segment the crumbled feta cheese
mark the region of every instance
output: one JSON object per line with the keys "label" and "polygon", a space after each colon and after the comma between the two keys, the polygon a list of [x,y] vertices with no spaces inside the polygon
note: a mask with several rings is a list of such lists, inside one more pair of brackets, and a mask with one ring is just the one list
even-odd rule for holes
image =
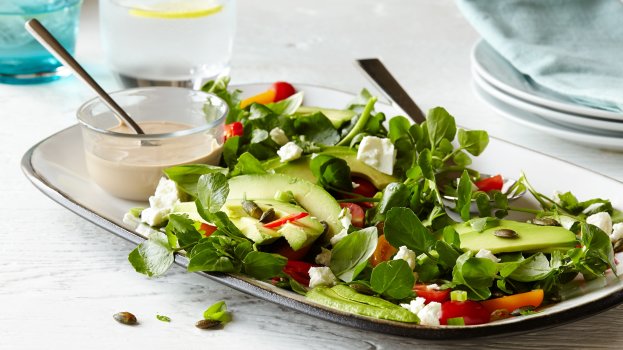
{"label": "crumbled feta cheese", "polygon": [[311,288],[322,285],[328,286],[332,286],[337,283],[337,279],[329,267],[311,267],[308,272],[310,277],[310,281],[309,286]]}
{"label": "crumbled feta cheese", "polygon": [[331,250],[321,247],[321,253],[318,254],[315,258],[315,262],[322,265],[327,266],[331,265],[330,264],[332,254]]}
{"label": "crumbled feta cheese", "polygon": [[271,138],[274,142],[280,146],[282,146],[289,142],[289,140],[284,131],[284,130],[278,127],[276,127],[271,130],[269,134]]}
{"label": "crumbled feta cheese", "polygon": [[137,219],[135,216],[128,212],[127,211],[124,215],[122,220],[124,224],[133,227],[137,224]]}
{"label": "crumbled feta cheese", "polygon": [[484,258],[489,259],[494,262],[497,263],[501,261],[501,260],[494,255],[491,251],[484,249],[480,249],[476,255],[475,256],[475,257],[480,258]]}
{"label": "crumbled feta cheese", "polygon": [[420,325],[432,326],[436,326],[440,325],[439,319],[441,315],[441,303],[437,302],[430,302],[421,309],[417,314],[417,315],[420,320]]}
{"label": "crumbled feta cheese", "polygon": [[280,158],[281,162],[286,162],[290,161],[295,160],[301,157],[303,149],[293,142],[288,142],[282,146],[277,152]]}
{"label": "crumbled feta cheese", "polygon": [[361,186],[359,185],[361,184],[355,183],[357,182],[352,182],[352,186],[354,190],[355,189]]}
{"label": "crumbled feta cheese", "polygon": [[416,253],[405,246],[401,246],[398,251],[393,258],[393,260],[402,260],[406,261],[411,269],[412,271],[415,267],[416,261]]}
{"label": "crumbled feta cheese", "polygon": [[427,285],[426,288],[428,290],[440,290],[440,286],[437,284],[429,284],[431,285]]}
{"label": "crumbled feta cheese", "polygon": [[424,308],[426,299],[421,297],[416,297],[416,299],[411,300],[409,304],[400,304],[400,306],[404,308],[417,315],[420,311]]}
{"label": "crumbled feta cheese", "polygon": [[141,213],[141,221],[151,226],[156,226],[160,225],[165,221],[175,205],[179,202],[179,193],[176,185],[174,181],[162,177],[159,182],[154,195],[149,198],[150,207],[145,209]]}
{"label": "crumbled feta cheese", "polygon": [[587,217],[586,222],[595,226],[596,226],[609,235],[612,233],[613,226],[612,225],[612,220],[610,216],[607,212],[601,212],[593,214]]}
{"label": "crumbled feta cheese", "polygon": [[623,223],[618,223],[613,225],[612,233],[610,234],[610,238],[612,242],[615,242],[619,240],[623,239]]}
{"label": "crumbled feta cheese", "polygon": [[350,227],[352,222],[352,215],[349,209],[350,208],[345,207],[343,208],[342,208],[339,214],[338,218],[343,227],[346,228]]}
{"label": "crumbled feta cheese", "polygon": [[346,228],[345,227],[342,231],[332,237],[331,236],[330,242],[334,247],[337,243],[348,235],[348,232]]}
{"label": "crumbled feta cheese", "polygon": [[393,174],[393,169],[396,157],[396,151],[393,145],[389,139],[372,136],[365,136],[360,143],[358,148],[357,159],[374,168],[386,174],[391,175]]}

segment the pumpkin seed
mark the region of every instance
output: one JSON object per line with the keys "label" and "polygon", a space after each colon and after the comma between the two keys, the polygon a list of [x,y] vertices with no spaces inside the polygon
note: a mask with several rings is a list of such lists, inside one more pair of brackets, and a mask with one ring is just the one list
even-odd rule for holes
{"label": "pumpkin seed", "polygon": [[118,322],[127,325],[136,325],[137,323],[137,318],[132,313],[128,312],[119,312],[115,314],[114,313],[113,318]]}
{"label": "pumpkin seed", "polygon": [[249,215],[254,218],[259,219],[262,217],[263,213],[262,209],[258,206],[255,202],[247,200],[243,200],[242,203],[242,207],[245,212]]}
{"label": "pumpkin seed", "polygon": [[552,218],[534,218],[533,220],[532,218],[532,223],[536,225],[543,226],[560,226],[560,223],[556,220]]}
{"label": "pumpkin seed", "polygon": [[263,223],[267,223],[275,220],[275,212],[273,208],[269,208],[265,213],[264,211],[260,217],[259,216],[259,221]]}
{"label": "pumpkin seed", "polygon": [[509,229],[499,229],[494,232],[494,235],[501,238],[507,238],[509,239],[516,238],[519,236],[516,231]]}
{"label": "pumpkin seed", "polygon": [[613,245],[614,252],[617,253],[623,251],[623,239],[618,239],[620,240],[615,241]]}
{"label": "pumpkin seed", "polygon": [[195,325],[197,328],[202,329],[213,329],[219,326],[221,326],[222,322],[216,320],[202,319],[204,320],[197,321]]}

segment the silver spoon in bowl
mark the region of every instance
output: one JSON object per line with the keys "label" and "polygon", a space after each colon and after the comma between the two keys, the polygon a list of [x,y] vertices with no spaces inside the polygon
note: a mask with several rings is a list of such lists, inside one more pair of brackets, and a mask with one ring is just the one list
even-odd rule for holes
{"label": "silver spoon in bowl", "polygon": [[120,123],[125,124],[133,130],[137,134],[146,134],[141,128],[111,97],[85,70],[61,44],[56,39],[37,19],[30,19],[25,24],[26,30],[43,46],[56,58],[71,70],[99,96],[102,101],[113,113]]}

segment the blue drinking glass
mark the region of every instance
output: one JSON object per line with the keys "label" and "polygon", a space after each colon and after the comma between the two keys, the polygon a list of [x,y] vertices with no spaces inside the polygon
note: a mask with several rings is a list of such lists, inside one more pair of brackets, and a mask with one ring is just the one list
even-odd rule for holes
{"label": "blue drinking glass", "polygon": [[29,84],[54,81],[71,73],[28,33],[24,26],[25,22],[32,18],[37,18],[58,40],[73,55],[78,27],[79,16],[82,0],[0,0],[0,83],[17,84]]}

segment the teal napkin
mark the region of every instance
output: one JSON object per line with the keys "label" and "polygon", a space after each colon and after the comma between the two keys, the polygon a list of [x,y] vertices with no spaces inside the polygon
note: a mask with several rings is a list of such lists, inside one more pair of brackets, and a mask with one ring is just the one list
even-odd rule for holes
{"label": "teal napkin", "polygon": [[457,0],[458,7],[471,24],[489,44],[519,71],[528,76],[535,82],[557,93],[567,96],[577,103],[597,108],[615,111],[623,111],[623,2],[618,0]]}

